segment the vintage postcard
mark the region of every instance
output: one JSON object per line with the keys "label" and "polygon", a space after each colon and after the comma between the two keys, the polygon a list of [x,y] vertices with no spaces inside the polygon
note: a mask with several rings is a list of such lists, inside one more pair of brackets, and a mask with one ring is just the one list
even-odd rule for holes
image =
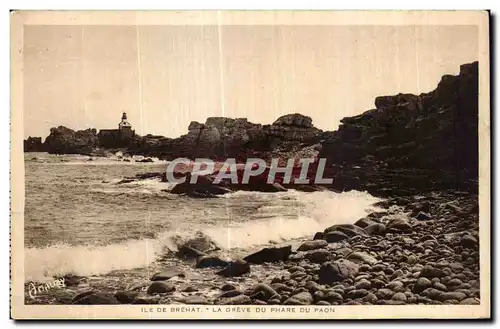
{"label": "vintage postcard", "polygon": [[489,12],[482,11],[15,11],[11,12],[11,170],[11,316],[15,319],[301,319],[490,318],[490,115]]}

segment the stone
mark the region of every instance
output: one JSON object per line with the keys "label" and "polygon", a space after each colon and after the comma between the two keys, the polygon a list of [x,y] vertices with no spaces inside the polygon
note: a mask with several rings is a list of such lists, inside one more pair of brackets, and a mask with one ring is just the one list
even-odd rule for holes
{"label": "stone", "polygon": [[114,296],[118,302],[122,303],[123,304],[128,304],[132,303],[139,294],[139,292],[135,291],[117,291]]}
{"label": "stone", "polygon": [[375,292],[375,295],[378,299],[383,300],[387,299],[391,299],[394,294],[395,294],[392,290],[384,288],[380,289]]}
{"label": "stone", "polygon": [[474,237],[470,235],[464,235],[461,239],[460,244],[465,248],[477,248],[478,244],[477,239]]}
{"label": "stone", "polygon": [[324,240],[325,236],[326,235],[322,232],[319,232],[315,233],[315,234],[313,238],[313,240]]}
{"label": "stone", "polygon": [[82,282],[84,277],[78,276],[72,274],[68,274],[63,276],[64,282],[67,288],[68,287],[73,286],[77,286]]}
{"label": "stone", "polygon": [[217,256],[212,256],[209,255],[198,258],[196,265],[196,268],[200,268],[219,267],[224,267],[228,266],[229,262],[226,261],[221,259]]}
{"label": "stone", "polygon": [[328,291],[325,295],[325,297],[324,298],[330,302],[339,302],[343,301],[343,295],[335,291]]}
{"label": "stone", "polygon": [[265,248],[257,252],[247,256],[243,259],[247,262],[254,264],[261,264],[267,262],[272,262],[287,261],[292,251],[292,246],[286,246],[278,248]]}
{"label": "stone", "polygon": [[284,303],[286,305],[311,305],[313,302],[313,296],[308,292],[301,292],[299,293],[294,295],[287,299]]}
{"label": "stone", "polygon": [[186,297],[181,301],[185,304],[202,305],[211,304],[204,298],[206,297],[193,295],[194,296],[188,296]]}
{"label": "stone", "polygon": [[230,290],[226,291],[221,294],[220,294],[218,298],[229,298],[237,296],[242,294],[239,290],[235,289],[234,290]]}
{"label": "stone", "polygon": [[432,287],[434,287],[434,288],[442,291],[446,291],[448,290],[446,286],[443,284],[439,282],[434,282],[436,283],[433,283]]}
{"label": "stone", "polygon": [[334,243],[342,241],[348,239],[348,236],[345,234],[339,231],[334,231],[324,234],[324,239],[329,243]]}
{"label": "stone", "polygon": [[375,304],[378,300],[378,299],[374,293],[369,292],[363,299],[364,302],[371,304]]}
{"label": "stone", "polygon": [[75,154],[90,155],[95,148],[99,145],[99,140],[96,129],[90,129],[75,131],[63,126],[58,126],[60,127],[50,129],[50,135],[46,137],[45,141],[41,146],[43,150],[51,154]]}
{"label": "stone", "polygon": [[325,235],[326,234],[330,232],[337,231],[341,232],[345,234],[350,237],[353,237],[359,235],[364,236],[368,236],[368,235],[364,229],[358,226],[350,224],[341,224],[337,225],[334,225],[324,230]]}
{"label": "stone", "polygon": [[407,299],[406,295],[402,292],[398,292],[396,293],[392,296],[392,300],[402,301],[406,302],[407,300]]}
{"label": "stone", "polygon": [[185,292],[194,292],[198,291],[195,287],[191,286],[188,286],[184,288],[180,291]]}
{"label": "stone", "polygon": [[139,296],[134,300],[132,304],[150,305],[151,304],[159,304],[161,299],[161,297],[159,296]]}
{"label": "stone", "polygon": [[172,292],[176,290],[174,286],[170,283],[163,281],[155,281],[148,287],[147,294],[167,293]]}
{"label": "stone", "polygon": [[433,288],[428,288],[419,294],[421,295],[429,298],[435,300],[439,300],[441,295],[443,292]]}
{"label": "stone", "polygon": [[382,305],[404,305],[407,303],[404,301],[398,300],[394,300],[390,299],[392,300],[385,300],[381,301],[382,303]]}
{"label": "stone", "polygon": [[453,291],[455,292],[445,292],[441,293],[439,297],[435,299],[437,299],[444,302],[444,301],[451,300],[456,300],[460,302],[460,301],[464,300],[467,296],[465,293],[459,292]]}
{"label": "stone", "polygon": [[393,230],[397,232],[407,232],[412,231],[412,227],[409,223],[409,222],[403,219],[399,218],[395,219],[393,219],[389,221],[386,225],[387,230]]}
{"label": "stone", "polygon": [[73,300],[73,304],[84,305],[100,305],[119,304],[118,300],[117,300],[113,294],[105,292],[96,291],[92,291],[91,293],[77,295]]}
{"label": "stone", "polygon": [[347,298],[354,299],[356,299],[364,297],[368,295],[368,291],[365,289],[354,289],[356,290],[352,290],[347,293]]}
{"label": "stone", "polygon": [[380,223],[375,223],[373,224],[368,226],[364,228],[368,235],[377,235],[381,236],[385,235],[387,230],[385,225]]}
{"label": "stone", "polygon": [[221,275],[227,277],[231,277],[240,276],[242,275],[250,272],[250,264],[245,261],[241,260],[238,260],[231,262],[222,270],[216,273],[216,274]]}
{"label": "stone", "polygon": [[425,212],[421,211],[420,211],[415,218],[418,220],[422,221],[431,220],[432,218],[433,217],[429,214]]}
{"label": "stone", "polygon": [[293,288],[289,285],[288,285],[281,283],[274,283],[270,285],[276,292],[280,293],[284,291],[289,291],[287,292],[293,291]]}
{"label": "stone", "polygon": [[227,291],[234,290],[237,288],[234,285],[230,284],[226,284],[228,283],[224,284],[221,288],[222,291]]}
{"label": "stone", "polygon": [[443,270],[439,269],[429,265],[426,265],[422,270],[420,273],[420,276],[423,277],[431,279],[436,277],[439,278],[444,276],[445,275]]}
{"label": "stone", "polygon": [[247,305],[252,303],[252,301],[250,297],[242,294],[239,295],[234,297],[221,299],[222,300],[217,300],[217,304],[224,305]]}
{"label": "stone", "polygon": [[330,251],[323,249],[317,249],[306,253],[305,258],[314,263],[323,263],[331,259],[332,255]]}
{"label": "stone", "polygon": [[419,293],[432,286],[432,282],[427,278],[423,277],[420,277],[415,283],[413,287],[413,292],[418,293]]}
{"label": "stone", "polygon": [[[178,246],[178,255],[180,255],[182,250],[188,251],[192,254],[190,258],[197,258],[203,256],[205,256],[207,252],[220,249],[213,239],[200,231],[195,231],[193,236],[186,240],[183,238],[175,236],[174,240]],[[202,177],[199,178],[202,179]]]}
{"label": "stone", "polygon": [[297,250],[298,251],[308,251],[322,248],[327,246],[328,244],[328,242],[324,240],[313,240],[311,241],[307,241],[301,244]]}
{"label": "stone", "polygon": [[385,286],[389,289],[390,289],[395,292],[399,292],[404,290],[404,284],[400,281],[392,281]]}
{"label": "stone", "polygon": [[460,279],[456,278],[449,280],[446,285],[449,287],[457,287],[462,285],[463,283]]}
{"label": "stone", "polygon": [[323,289],[324,288],[317,283],[313,281],[307,281],[304,287],[305,287],[309,292],[314,293]]}
{"label": "stone", "polygon": [[349,260],[354,261],[358,261],[363,262],[369,265],[372,265],[378,262],[374,257],[364,252],[357,252],[357,251],[352,253],[346,258]]}
{"label": "stone", "polygon": [[266,301],[272,298],[274,298],[274,296],[278,295],[277,291],[276,291],[271,287],[266,284],[262,283],[258,283],[260,284],[255,285],[250,293],[250,297],[258,293],[262,293],[264,298],[263,300]]}
{"label": "stone", "polygon": [[185,275],[182,271],[175,267],[169,267],[164,270],[153,275],[150,280],[153,281],[164,281],[174,277],[185,277]]}
{"label": "stone", "polygon": [[359,265],[351,261],[342,259],[337,261],[325,263],[321,265],[319,272],[319,284],[330,284],[334,282],[341,281],[348,278],[354,278],[359,272]]}
{"label": "stone", "polygon": [[477,298],[466,298],[459,303],[462,305],[480,305],[480,300]]}
{"label": "stone", "polygon": [[364,289],[369,290],[371,287],[371,282],[366,279],[363,279],[361,280],[355,284],[355,288],[358,289]]}
{"label": "stone", "polygon": [[187,259],[196,259],[203,256],[206,256],[206,253],[191,247],[189,246],[183,245],[178,247],[177,256],[177,257]]}
{"label": "stone", "polygon": [[378,223],[367,217],[363,218],[362,218],[355,222],[354,225],[358,226],[362,228],[365,228],[371,225],[376,224]]}
{"label": "stone", "polygon": [[410,265],[412,265],[416,263],[417,261],[417,260],[416,256],[412,255],[409,255],[406,260],[406,263]]}

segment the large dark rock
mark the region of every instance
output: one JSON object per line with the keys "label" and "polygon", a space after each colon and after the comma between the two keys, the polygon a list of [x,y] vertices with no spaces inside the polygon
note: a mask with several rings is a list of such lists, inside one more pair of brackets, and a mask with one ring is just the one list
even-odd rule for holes
{"label": "large dark rock", "polygon": [[43,143],[42,142],[42,138],[40,137],[31,137],[31,136],[27,138],[29,139],[24,140],[24,152],[45,152],[45,147]]}
{"label": "large dark rock", "polygon": [[119,304],[118,300],[117,300],[113,294],[105,292],[101,292],[94,292],[84,293],[76,296],[73,300],[73,304],[88,305],[100,305],[115,304]]}
{"label": "large dark rock", "polygon": [[182,245],[178,247],[178,249],[177,254],[176,252],[177,257],[187,259],[196,259],[200,257],[206,256],[206,253],[203,252],[191,247],[188,245]]}
{"label": "large dark rock", "polygon": [[194,234],[194,236],[188,239],[178,236],[173,238],[174,242],[178,245],[178,249],[177,256],[181,258],[197,258],[203,256],[205,256],[207,252],[221,249],[219,247],[210,237],[199,231]]}
{"label": "large dark rock", "polygon": [[326,234],[330,232],[334,232],[336,231],[341,232],[350,237],[352,237],[358,235],[364,236],[368,236],[368,235],[364,229],[358,226],[350,224],[340,224],[338,225],[334,225],[325,229],[324,232]]}
{"label": "large dark rock", "polygon": [[185,276],[184,272],[179,269],[175,267],[171,267],[164,269],[164,270],[153,275],[150,280],[153,281],[161,281],[168,280],[172,278],[177,276],[181,277],[185,277]]}
{"label": "large dark rock", "polygon": [[196,264],[196,268],[220,267],[226,267],[229,263],[226,261],[216,256],[206,255],[208,256],[203,256],[198,259]]}
{"label": "large dark rock", "polygon": [[219,275],[227,277],[236,277],[250,272],[250,264],[245,261],[241,260],[238,260],[231,262],[222,270],[216,273]]}
{"label": "large dark rock", "polygon": [[402,195],[438,189],[459,189],[477,192],[478,165],[478,62],[461,65],[457,76],[445,75],[438,84],[436,90],[418,95],[400,94],[393,96],[383,96],[375,98],[375,108],[356,116],[342,119],[338,130],[324,135],[324,141],[318,157],[327,158],[329,164],[342,166],[333,184],[337,190],[367,190],[376,196]]}
{"label": "large dark rock", "polygon": [[261,264],[267,262],[273,262],[286,261],[291,254],[292,246],[283,246],[285,247],[273,248],[265,248],[257,252],[252,254],[245,257],[244,260],[250,263],[257,264]]}
{"label": "large dark rock", "polygon": [[147,292],[148,294],[167,293],[172,292],[176,290],[174,286],[170,283],[163,281],[155,281],[148,287]]}
{"label": "large dark rock", "polygon": [[329,243],[333,243],[342,241],[348,239],[348,237],[345,233],[338,231],[331,231],[327,233],[326,233],[324,237],[325,240]]}

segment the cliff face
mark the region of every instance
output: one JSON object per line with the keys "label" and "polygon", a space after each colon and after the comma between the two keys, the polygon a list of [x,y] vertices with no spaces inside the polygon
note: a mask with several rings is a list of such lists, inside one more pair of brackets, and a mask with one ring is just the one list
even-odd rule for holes
{"label": "cliff face", "polygon": [[98,145],[97,129],[91,129],[75,131],[63,126],[60,126],[56,128],[51,128],[50,134],[46,139],[44,143],[44,147],[47,152],[54,154],[91,154]]}
{"label": "cliff face", "polygon": [[319,156],[327,158],[332,165],[342,167],[344,172],[356,170],[357,166],[363,168],[364,173],[353,174],[351,171],[348,175],[357,178],[355,184],[337,182],[339,188],[371,188],[375,180],[380,189],[380,181],[377,177],[384,175],[387,181],[382,185],[389,190],[407,185],[420,189],[440,187],[445,188],[477,189],[478,165],[478,62],[460,66],[460,72],[457,76],[445,75],[434,91],[418,95],[406,94],[378,97],[375,101],[375,108],[353,117],[344,118],[341,125],[337,131],[327,136]]}

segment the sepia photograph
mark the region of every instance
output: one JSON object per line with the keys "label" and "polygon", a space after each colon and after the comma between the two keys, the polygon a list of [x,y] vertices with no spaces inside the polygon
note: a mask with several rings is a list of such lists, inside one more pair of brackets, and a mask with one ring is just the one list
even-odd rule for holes
{"label": "sepia photograph", "polygon": [[11,316],[15,319],[301,319],[490,318],[490,110],[489,15],[487,11],[11,11]]}

